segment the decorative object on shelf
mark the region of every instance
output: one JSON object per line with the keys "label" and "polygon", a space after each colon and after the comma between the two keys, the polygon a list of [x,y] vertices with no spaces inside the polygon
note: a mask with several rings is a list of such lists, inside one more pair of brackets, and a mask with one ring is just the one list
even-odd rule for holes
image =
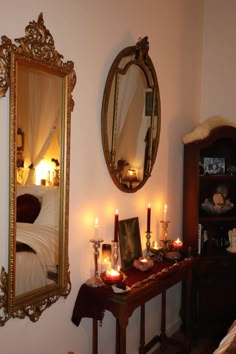
{"label": "decorative object on shelf", "polygon": [[171,222],[167,220],[167,206],[165,203],[164,208],[164,215],[163,220],[160,221],[160,222],[162,225],[162,239],[163,247],[166,248],[167,248],[170,242],[168,239],[168,224]]}
{"label": "decorative object on shelf", "polygon": [[204,164],[204,174],[215,175],[220,175],[225,174],[225,160],[224,158],[214,157],[205,157],[203,158]]}
{"label": "decorative object on shelf", "polygon": [[133,217],[133,218],[121,220],[119,222],[119,233],[121,260],[121,265],[123,270],[133,267],[133,261],[138,258],[142,256],[142,251],[139,226],[139,221],[138,217]]}
{"label": "decorative object on shelf", "polygon": [[231,230],[230,229],[228,233],[230,245],[227,249],[227,251],[232,253],[236,253],[236,228],[235,228]]}
{"label": "decorative object on shelf", "polygon": [[236,174],[236,166],[232,165],[230,165],[229,167],[228,165],[227,171],[227,175],[230,175],[235,176]]}
{"label": "decorative object on shelf", "polygon": [[228,193],[228,189],[226,185],[222,184],[221,184],[217,186],[217,187],[211,198],[205,198],[204,202],[201,205],[202,210],[206,212],[208,214],[217,215],[224,214],[233,209],[234,205],[227,197]]}
{"label": "decorative object on shelf", "polygon": [[[90,242],[93,243],[94,253],[95,272],[93,277],[89,278],[86,282],[87,285],[92,287],[96,287],[103,286],[104,284],[104,283],[99,275],[98,268],[99,251],[100,245],[103,241],[102,239],[91,239]],[[96,227],[97,223],[95,223],[95,229],[96,231]],[[96,220],[97,222],[97,219]],[[96,233],[97,235],[97,232]]]}
{"label": "decorative object on shelf", "polygon": [[135,259],[133,263],[133,266],[137,269],[141,270],[142,271],[146,271],[154,266],[154,264],[153,260],[149,257],[140,257],[139,259]]}

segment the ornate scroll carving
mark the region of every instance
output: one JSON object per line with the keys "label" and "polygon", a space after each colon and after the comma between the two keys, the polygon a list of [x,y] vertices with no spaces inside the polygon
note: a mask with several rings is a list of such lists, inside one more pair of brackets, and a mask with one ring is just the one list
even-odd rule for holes
{"label": "ornate scroll carving", "polygon": [[8,285],[8,277],[6,272],[5,271],[4,267],[3,266],[1,270],[0,281],[0,326],[3,326],[8,319],[9,318],[7,310],[7,303]]}
{"label": "ornate scroll carving", "polygon": [[[16,39],[15,38],[16,45],[6,36],[1,36],[2,43],[0,46],[0,97],[4,97],[9,86],[10,68],[10,57],[11,51],[31,59],[38,60],[39,62],[47,64],[53,67],[61,68],[65,72],[71,75],[71,92],[76,84],[76,75],[74,71],[74,63],[71,61],[63,62],[63,55],[59,54],[55,48],[54,40],[51,34],[44,24],[43,14],[41,12],[36,23],[33,19],[25,29],[26,36]],[[73,111],[74,103],[71,95],[70,107]]]}

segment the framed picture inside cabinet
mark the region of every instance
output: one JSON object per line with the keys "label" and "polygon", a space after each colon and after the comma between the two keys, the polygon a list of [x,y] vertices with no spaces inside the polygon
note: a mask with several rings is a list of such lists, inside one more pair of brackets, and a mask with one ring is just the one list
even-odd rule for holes
{"label": "framed picture inside cabinet", "polygon": [[212,157],[204,157],[204,172],[205,174],[214,175],[220,175],[225,174],[225,160],[224,158]]}
{"label": "framed picture inside cabinet", "polygon": [[140,235],[139,222],[138,216],[133,218],[131,218],[119,221],[119,241],[120,245],[121,265],[123,270],[133,267],[133,261],[138,258],[142,256],[142,251]]}

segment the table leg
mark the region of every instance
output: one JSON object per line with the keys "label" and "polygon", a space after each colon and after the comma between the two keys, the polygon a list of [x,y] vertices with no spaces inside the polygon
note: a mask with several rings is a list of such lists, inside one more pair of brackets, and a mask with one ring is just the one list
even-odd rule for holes
{"label": "table leg", "polygon": [[93,334],[92,349],[92,353],[94,354],[98,354],[98,321],[94,319],[93,320]]}
{"label": "table leg", "polygon": [[116,319],[116,354],[126,354],[126,333],[127,323],[126,325],[124,324],[121,325],[118,319]]}
{"label": "table leg", "polygon": [[119,354],[126,354],[126,327],[120,327],[120,350]]}
{"label": "table leg", "polygon": [[119,354],[120,352],[120,330],[119,321],[116,317],[116,354]]}

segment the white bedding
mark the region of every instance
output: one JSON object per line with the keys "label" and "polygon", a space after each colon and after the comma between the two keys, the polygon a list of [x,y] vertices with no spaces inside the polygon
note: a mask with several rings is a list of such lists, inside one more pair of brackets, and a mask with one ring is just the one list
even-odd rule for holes
{"label": "white bedding", "polygon": [[16,252],[16,295],[18,295],[52,283],[52,280],[48,279],[48,269],[57,265],[58,265],[58,231],[56,227],[42,225],[34,223],[33,224],[25,223],[16,223],[17,227],[16,238],[17,240],[30,246],[36,253],[28,252]]}

